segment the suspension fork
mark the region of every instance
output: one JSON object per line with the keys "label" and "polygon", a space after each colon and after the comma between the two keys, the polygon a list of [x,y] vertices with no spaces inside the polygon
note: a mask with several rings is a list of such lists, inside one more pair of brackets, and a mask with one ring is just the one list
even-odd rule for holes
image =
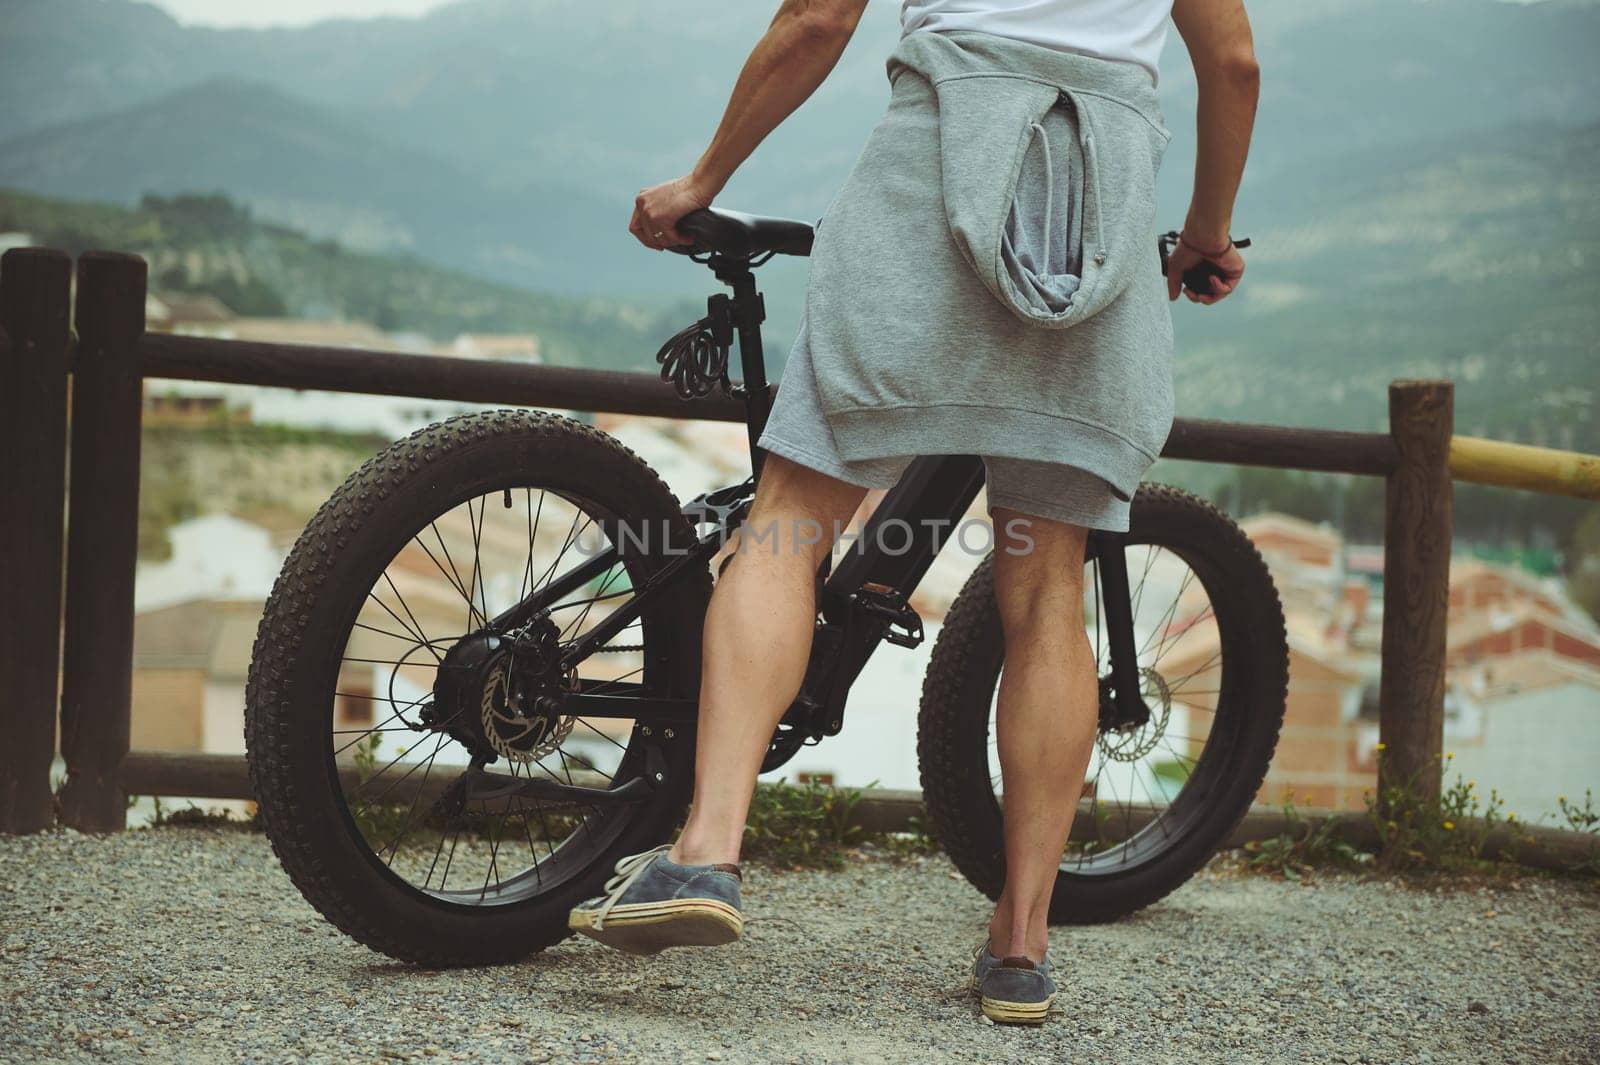
{"label": "suspension fork", "polygon": [[1143,699],[1123,535],[1096,530],[1091,535],[1093,554],[1097,561],[1103,615],[1107,626],[1110,657],[1111,707],[1106,707],[1102,696],[1101,727],[1140,727],[1150,719],[1150,709]]}

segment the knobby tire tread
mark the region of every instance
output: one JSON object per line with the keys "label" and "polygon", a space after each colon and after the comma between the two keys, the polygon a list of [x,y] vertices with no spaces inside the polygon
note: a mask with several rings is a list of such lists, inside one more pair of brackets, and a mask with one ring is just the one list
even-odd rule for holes
{"label": "knobby tire tread", "polygon": [[[1209,551],[1237,580],[1218,590],[1244,609],[1245,661],[1232,667],[1251,670],[1246,682],[1252,712],[1248,721],[1248,756],[1225,790],[1228,802],[1169,857],[1116,882],[1114,891],[1069,874],[1059,875],[1050,910],[1051,924],[1092,924],[1116,920],[1159,901],[1194,876],[1243,820],[1266,775],[1280,733],[1288,681],[1286,631],[1280,600],[1265,564],[1253,543],[1231,519],[1200,497],[1168,485],[1142,485],[1133,504],[1132,521],[1184,522],[1202,534]],[[974,680],[975,654],[1003,642],[994,598],[992,554],[974,571],[947,614],[930,659],[919,710],[918,753],[923,796],[930,822],[949,857],[970,883],[994,900],[1004,887],[1005,865],[992,784],[985,744],[973,745],[971,716],[981,714],[985,732],[994,686]]]}
{"label": "knobby tire tread", "polygon": [[[461,449],[513,438],[580,448],[597,465],[620,464],[598,474],[616,475],[618,468],[649,485],[640,509],[651,515],[678,514],[676,498],[652,468],[614,437],[571,419],[536,411],[502,410],[456,417],[416,432],[365,462],[317,511],[291,550],[266,604],[254,645],[246,692],[245,734],[251,786],[270,845],[299,891],[330,923],[360,942],[389,956],[433,968],[506,963],[551,946],[568,935],[564,912],[537,935],[512,942],[492,936],[463,937],[452,946],[441,947],[436,939],[374,919],[330,874],[326,847],[351,847],[341,825],[327,825],[328,811],[307,803],[299,792],[290,738],[294,693],[291,686],[302,633],[319,607],[319,597],[337,582],[336,566],[350,538],[394,494],[411,488],[444,458]],[[686,595],[702,612],[711,587],[708,568],[679,575]],[[698,618],[694,619],[693,651],[698,669]],[[603,880],[610,868],[593,872],[591,879]],[[677,533],[692,537],[685,522]]]}

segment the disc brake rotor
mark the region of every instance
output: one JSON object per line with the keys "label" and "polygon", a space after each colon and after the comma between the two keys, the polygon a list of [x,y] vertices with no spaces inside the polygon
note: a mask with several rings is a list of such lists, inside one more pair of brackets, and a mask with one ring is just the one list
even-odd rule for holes
{"label": "disc brake rotor", "polygon": [[564,743],[574,728],[575,718],[565,713],[567,693],[575,688],[575,676],[562,673],[560,634],[548,617],[537,619],[516,633],[503,636],[490,633],[472,634],[457,641],[440,664],[434,686],[433,711],[424,717],[424,725],[445,731],[479,758],[503,757],[514,763],[534,762],[552,753]]}
{"label": "disc brake rotor", "polygon": [[559,697],[526,692],[511,669],[514,653],[499,658],[486,676],[481,699],[481,723],[484,739],[496,753],[515,763],[530,763],[549,755],[562,746],[574,727],[575,719],[570,715],[559,715],[537,707],[559,702]]}
{"label": "disc brake rotor", "polygon": [[1128,763],[1139,761],[1153,751],[1164,735],[1170,719],[1172,700],[1170,688],[1162,675],[1150,667],[1141,669],[1141,692],[1151,711],[1149,720],[1142,725],[1108,729],[1097,734],[1097,744],[1107,759]]}

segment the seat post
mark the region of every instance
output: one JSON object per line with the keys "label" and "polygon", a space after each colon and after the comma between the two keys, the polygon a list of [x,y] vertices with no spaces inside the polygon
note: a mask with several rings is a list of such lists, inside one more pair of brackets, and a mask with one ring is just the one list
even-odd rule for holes
{"label": "seat post", "polygon": [[761,326],[765,319],[764,298],[756,288],[754,275],[746,260],[728,259],[716,255],[711,264],[718,279],[733,289],[733,310],[741,361],[742,379],[733,392],[745,402],[748,439],[753,473],[759,477],[764,455],[757,443],[769,416],[772,404],[772,390],[766,378]]}

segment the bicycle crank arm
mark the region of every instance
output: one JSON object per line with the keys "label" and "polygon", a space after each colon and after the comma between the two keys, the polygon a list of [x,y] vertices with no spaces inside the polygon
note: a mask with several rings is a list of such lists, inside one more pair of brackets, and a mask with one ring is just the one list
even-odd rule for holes
{"label": "bicycle crank arm", "polygon": [[654,793],[656,787],[643,777],[636,777],[617,788],[604,789],[565,784],[553,779],[524,778],[479,770],[475,774],[470,772],[462,778],[468,781],[463,790],[462,803],[482,802],[486,803],[513,798],[525,798],[549,801],[572,802],[595,806],[628,804],[644,801]]}

